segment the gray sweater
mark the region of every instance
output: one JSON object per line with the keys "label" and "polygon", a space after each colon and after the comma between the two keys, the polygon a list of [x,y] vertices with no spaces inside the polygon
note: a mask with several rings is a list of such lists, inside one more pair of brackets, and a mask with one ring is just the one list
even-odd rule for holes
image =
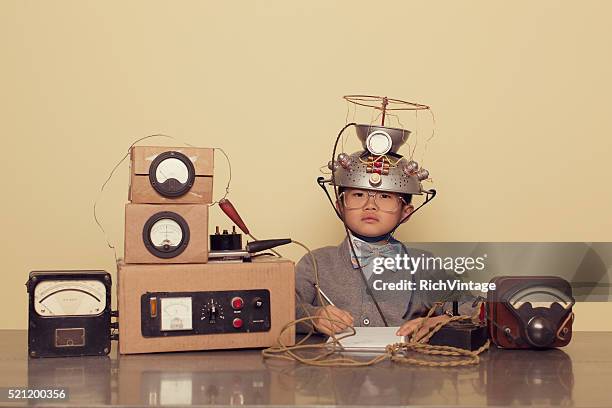
{"label": "gray sweater", "polygon": [[[383,321],[366,289],[359,269],[353,268],[350,255],[350,246],[347,238],[338,246],[328,246],[312,251],[317,261],[320,288],[334,303],[337,307],[346,311],[352,315],[355,321],[354,326],[384,326]],[[460,307],[461,313],[472,313],[470,296],[448,291],[406,290],[381,290],[381,282],[390,283],[398,283],[404,281],[414,281],[417,288],[420,279],[434,280],[457,279],[456,275],[443,270],[427,270],[417,269],[413,275],[407,268],[394,271],[385,269],[381,274],[372,274],[367,281],[370,288],[387,320],[388,326],[399,326],[405,321],[424,316],[435,302],[453,299],[461,300]],[[310,255],[306,254],[296,265],[296,319],[314,315],[315,308],[320,306],[316,295],[314,270]],[[431,254],[415,249],[407,249],[409,256],[414,257]],[[308,332],[308,325],[300,324],[296,327],[298,332]],[[444,309],[451,310],[451,303],[446,303]]]}

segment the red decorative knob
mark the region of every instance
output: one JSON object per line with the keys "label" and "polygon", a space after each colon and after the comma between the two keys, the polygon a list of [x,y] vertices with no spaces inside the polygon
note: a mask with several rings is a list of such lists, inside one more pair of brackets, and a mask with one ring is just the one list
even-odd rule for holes
{"label": "red decorative knob", "polygon": [[237,329],[240,329],[243,325],[243,320],[240,318],[235,318],[232,323],[233,327]]}

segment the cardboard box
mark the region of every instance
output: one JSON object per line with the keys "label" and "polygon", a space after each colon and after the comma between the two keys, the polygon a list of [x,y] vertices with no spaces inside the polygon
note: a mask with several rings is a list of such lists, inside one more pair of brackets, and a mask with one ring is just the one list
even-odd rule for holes
{"label": "cardboard box", "polygon": [[[153,263],[157,264],[166,263],[204,263],[208,261],[208,204],[178,204],[174,205],[168,204],[164,205],[156,204],[135,204],[127,203],[125,209],[125,236],[124,257],[125,263]],[[147,234],[143,232],[149,219],[162,212],[169,212],[177,214],[185,221],[189,232],[189,239],[181,253],[175,256],[166,258],[154,255],[145,244]]]}
{"label": "cardboard box", "polygon": [[[219,349],[254,348],[268,347],[277,344],[277,339],[283,326],[295,319],[295,290],[294,263],[289,260],[274,258],[242,263],[179,264],[171,265],[137,265],[120,263],[118,275],[119,341],[119,353],[124,354]],[[210,334],[191,334],[162,337],[144,337],[142,333],[142,310],[141,297],[148,292],[169,292],[173,293],[207,291],[234,291],[266,288],[270,294],[270,330],[262,332],[245,332]],[[295,331],[293,326],[285,332],[282,341],[287,345],[293,345],[295,341]],[[198,317],[200,312],[200,305],[193,304],[194,319]]]}
{"label": "cardboard box", "polygon": [[[140,146],[134,146],[131,151],[131,173],[129,193],[129,200],[133,203],[148,203],[152,204],[175,203],[212,203],[214,159],[214,149],[210,148],[180,147]],[[192,163],[195,171],[195,177],[193,185],[185,194],[178,197],[166,197],[160,194],[152,187],[149,177],[150,166],[157,156],[170,150],[186,155]]]}

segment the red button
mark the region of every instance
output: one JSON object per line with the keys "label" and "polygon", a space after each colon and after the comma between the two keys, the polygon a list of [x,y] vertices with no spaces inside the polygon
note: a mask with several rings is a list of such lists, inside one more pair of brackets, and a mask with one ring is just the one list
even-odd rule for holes
{"label": "red button", "polygon": [[240,297],[233,297],[231,301],[232,307],[233,309],[238,310],[243,308],[244,303],[242,298]]}
{"label": "red button", "polygon": [[233,327],[237,329],[241,328],[243,325],[243,320],[240,318],[235,318],[232,323]]}

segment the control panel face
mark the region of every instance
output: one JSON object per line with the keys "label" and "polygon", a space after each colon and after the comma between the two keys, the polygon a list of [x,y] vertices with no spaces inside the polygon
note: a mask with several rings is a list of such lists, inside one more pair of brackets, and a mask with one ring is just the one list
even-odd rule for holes
{"label": "control panel face", "polygon": [[141,296],[141,329],[143,337],[155,337],[250,332],[264,332],[269,331],[271,326],[270,303],[270,292],[266,289],[247,290],[186,292],[149,292]]}

